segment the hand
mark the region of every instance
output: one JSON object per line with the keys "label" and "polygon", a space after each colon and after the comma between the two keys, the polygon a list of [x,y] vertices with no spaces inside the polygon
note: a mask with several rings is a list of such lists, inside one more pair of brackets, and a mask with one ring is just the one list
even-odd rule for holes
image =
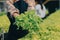
{"label": "hand", "polygon": [[14,3],[20,0],[7,0],[6,2],[13,4]]}
{"label": "hand", "polygon": [[11,15],[15,17],[15,16],[19,16],[19,10],[17,9],[12,10],[14,9],[11,10]]}
{"label": "hand", "polygon": [[7,2],[6,0],[6,2],[8,6],[8,13],[9,11],[12,16],[16,16],[19,15],[19,10],[16,8],[14,6],[12,2],[8,0]]}
{"label": "hand", "polygon": [[15,13],[12,15],[15,17],[20,15],[16,13]]}

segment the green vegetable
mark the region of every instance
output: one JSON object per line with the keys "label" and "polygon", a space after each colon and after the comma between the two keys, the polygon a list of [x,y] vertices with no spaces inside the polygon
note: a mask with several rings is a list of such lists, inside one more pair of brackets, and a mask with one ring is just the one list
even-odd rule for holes
{"label": "green vegetable", "polygon": [[[25,37],[25,40],[35,40],[36,39],[39,40],[40,39],[40,36],[39,35],[40,35],[40,32],[39,32],[40,30],[39,24],[42,22],[42,19],[35,14],[35,11],[33,10],[32,11],[27,11],[27,12],[25,12],[25,14],[21,14],[20,16],[16,17],[16,22],[15,22],[18,27],[19,28],[21,26],[23,28],[24,31],[26,29],[29,31],[29,34]],[[20,39],[23,40],[24,38]],[[34,36],[34,35],[36,35]],[[29,37],[27,38],[27,37]],[[28,39],[29,38],[29,39]]]}

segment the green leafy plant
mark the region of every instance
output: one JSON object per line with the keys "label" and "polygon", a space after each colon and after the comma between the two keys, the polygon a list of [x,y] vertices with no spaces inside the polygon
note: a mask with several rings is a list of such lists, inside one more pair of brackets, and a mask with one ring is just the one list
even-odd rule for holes
{"label": "green leafy plant", "polygon": [[[32,11],[31,10],[30,11],[25,12],[25,14],[21,14],[20,16],[16,17],[16,22],[15,22],[18,27],[18,29],[21,26],[23,28],[23,30],[26,29],[29,31],[29,34],[25,38],[27,38],[27,39],[24,40],[28,40],[28,38],[31,40],[36,39],[38,40],[40,39],[40,36],[39,35],[40,35],[40,32],[39,31],[40,31],[40,28],[39,25],[42,22],[42,19],[35,14],[35,11],[32,10]],[[33,36],[33,35],[36,35],[36,37]],[[27,37],[29,37],[27,38]],[[34,38],[33,38],[34,37]]]}

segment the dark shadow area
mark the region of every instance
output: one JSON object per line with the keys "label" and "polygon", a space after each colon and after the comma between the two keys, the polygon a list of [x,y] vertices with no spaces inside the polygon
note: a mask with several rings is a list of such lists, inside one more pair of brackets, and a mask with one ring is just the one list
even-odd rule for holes
{"label": "dark shadow area", "polygon": [[45,18],[42,19],[46,19],[46,18],[57,10],[59,9],[59,0],[56,1],[50,1],[45,4],[45,6],[48,10],[49,13],[47,14]]}
{"label": "dark shadow area", "polygon": [[[27,35],[29,33],[28,30],[17,30],[17,31],[6,33],[4,33],[4,40],[18,40],[18,39],[23,37]],[[1,38],[3,38],[1,34],[0,39],[1,40]]]}
{"label": "dark shadow area", "polygon": [[12,17],[8,11],[7,16],[9,19],[11,24],[10,25],[8,33],[4,33],[5,38],[3,39],[6,40],[16,40],[25,36],[30,32],[27,30],[22,30],[24,29],[20,26],[19,30],[17,30],[18,26],[16,24],[12,24],[15,22],[15,18],[13,16]]}
{"label": "dark shadow area", "polygon": [[0,34],[0,40],[1,40],[2,36]]}
{"label": "dark shadow area", "polygon": [[25,13],[23,12],[27,11],[28,5],[24,0],[19,0],[19,1],[14,3],[13,5],[18,9],[19,9],[20,13]]}
{"label": "dark shadow area", "polygon": [[[22,38],[28,34],[30,32],[27,30],[22,30],[22,28],[19,28],[19,30],[14,29],[18,26],[14,25],[10,25],[11,28],[10,29],[8,33],[4,33],[4,40],[19,40],[17,39]],[[1,33],[0,39],[1,40],[1,38],[3,38]]]}

